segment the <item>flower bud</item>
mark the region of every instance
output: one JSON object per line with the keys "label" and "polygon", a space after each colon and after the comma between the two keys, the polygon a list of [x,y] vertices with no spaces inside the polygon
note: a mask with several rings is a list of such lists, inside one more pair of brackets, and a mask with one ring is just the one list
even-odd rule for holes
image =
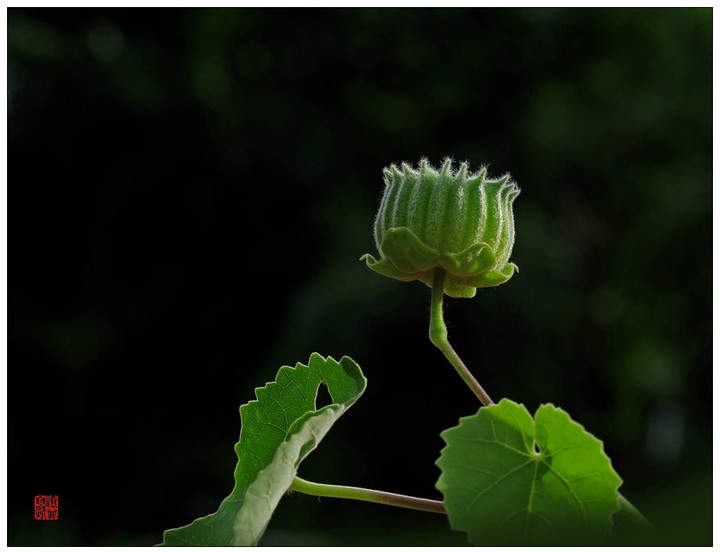
{"label": "flower bud", "polygon": [[495,286],[505,282],[517,271],[517,266],[509,261],[514,241],[514,224],[512,203],[521,191],[508,175],[498,179],[487,179],[484,166],[475,174],[468,174],[468,166],[464,162],[454,174],[449,157],[438,172],[422,159],[418,170],[402,163],[402,171],[393,165],[384,170],[385,188],[375,223],[374,238],[382,259],[377,260],[369,254],[362,257],[371,269],[383,275],[403,281],[419,280],[432,287],[434,269],[439,268],[445,271],[444,292],[451,297],[473,297],[479,287]]}

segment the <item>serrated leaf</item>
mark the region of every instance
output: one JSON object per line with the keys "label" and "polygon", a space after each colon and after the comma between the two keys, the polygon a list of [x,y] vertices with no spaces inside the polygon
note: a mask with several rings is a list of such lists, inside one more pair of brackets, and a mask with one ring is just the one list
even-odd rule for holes
{"label": "serrated leaf", "polygon": [[[239,459],[235,471],[235,487],[216,512],[196,520],[186,526],[165,531],[162,546],[204,546],[255,545],[262,536],[276,506],[291,484],[300,463],[317,445],[334,423],[365,391],[366,381],[358,365],[347,356],[338,361],[313,353],[307,365],[298,364],[293,368],[286,366],[281,368],[275,381],[255,390],[257,399],[240,407],[242,425],[239,442],[234,446]],[[315,406],[317,393],[321,383],[326,385],[334,403],[319,409]]]}
{"label": "serrated leaf", "polygon": [[619,508],[618,488],[622,481],[613,469],[600,441],[571,419],[566,412],[549,404],[541,405],[533,418],[524,406],[503,398],[501,403],[482,408],[473,416],[462,418],[459,425],[441,433],[446,444],[437,463],[442,472],[436,486],[442,492],[451,527],[467,533],[471,543],[479,545],[495,544],[512,545],[526,544],[547,545],[587,543],[605,535],[612,527],[612,516]]}

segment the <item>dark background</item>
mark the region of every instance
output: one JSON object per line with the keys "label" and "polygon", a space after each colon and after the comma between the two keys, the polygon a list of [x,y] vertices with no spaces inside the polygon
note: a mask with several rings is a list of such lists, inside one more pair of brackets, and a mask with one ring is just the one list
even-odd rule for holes
{"label": "dark background", "polygon": [[[391,162],[453,159],[488,165],[491,176],[510,173],[523,190],[515,205],[517,239],[512,258],[521,271],[506,284],[445,305],[452,343],[492,396],[523,402],[532,412],[543,401],[562,407],[601,439],[624,483],[622,493],[656,523],[658,544],[711,544],[711,69],[711,9],[277,9],[193,10],[9,9],[8,18],[9,313],[8,318],[8,541],[10,545],[150,545],[160,542],[163,530],[212,512],[231,489],[241,405],[284,364],[306,363],[311,352],[355,358],[369,379],[368,390],[301,467],[302,477],[437,498],[439,432],[478,410],[478,402],[427,338],[429,289],[418,282],[403,284],[370,272],[358,257],[374,250],[372,223],[382,190],[382,169]],[[462,534],[449,531],[443,516],[294,494],[281,501],[262,545],[465,544]],[[57,522],[34,522],[32,507],[35,494],[58,494],[61,514]]]}

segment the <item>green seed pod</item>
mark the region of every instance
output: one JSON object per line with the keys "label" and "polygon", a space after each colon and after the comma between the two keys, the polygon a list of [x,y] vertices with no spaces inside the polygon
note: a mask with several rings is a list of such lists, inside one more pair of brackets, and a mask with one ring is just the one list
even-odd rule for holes
{"label": "green seed pod", "polygon": [[463,163],[455,174],[452,170],[452,161],[449,157],[438,172],[422,159],[418,171],[403,163],[401,172],[394,164],[384,170],[385,189],[375,222],[374,235],[381,259],[377,260],[369,254],[362,257],[371,269],[383,275],[403,281],[419,280],[432,287],[434,269],[439,268],[445,270],[444,292],[451,297],[473,297],[479,287],[495,286],[504,283],[517,271],[517,266],[509,261],[514,241],[514,223],[512,203],[521,191],[508,175],[498,179],[487,179],[484,167],[469,176],[467,164]]}

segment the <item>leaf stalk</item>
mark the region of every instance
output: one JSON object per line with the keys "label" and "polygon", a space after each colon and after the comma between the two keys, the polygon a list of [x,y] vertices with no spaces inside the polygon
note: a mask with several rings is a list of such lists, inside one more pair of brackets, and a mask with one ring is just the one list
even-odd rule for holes
{"label": "leaf stalk", "polygon": [[307,481],[296,476],[289,489],[305,494],[323,497],[341,498],[364,501],[422,511],[447,514],[443,502],[381,491],[348,486],[331,485]]}

